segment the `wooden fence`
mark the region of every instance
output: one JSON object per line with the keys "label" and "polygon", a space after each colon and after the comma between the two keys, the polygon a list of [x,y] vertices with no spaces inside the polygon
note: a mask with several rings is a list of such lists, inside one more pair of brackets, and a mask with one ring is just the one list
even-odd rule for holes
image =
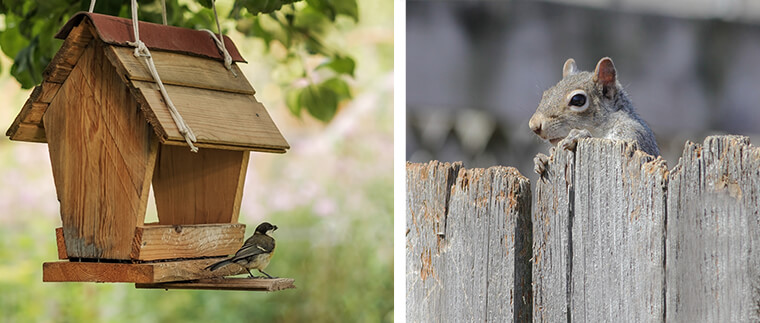
{"label": "wooden fence", "polygon": [[760,320],[760,148],[752,147],[745,136],[708,137],[703,145],[687,143],[678,165],[669,171],[662,158],[655,159],[625,143],[593,138],[581,141],[576,152],[558,151],[547,166],[547,174],[535,184],[532,196],[529,181],[513,168],[464,169],[460,163],[407,164],[407,320],[411,322],[503,322],[508,321],[573,322],[747,322]]}

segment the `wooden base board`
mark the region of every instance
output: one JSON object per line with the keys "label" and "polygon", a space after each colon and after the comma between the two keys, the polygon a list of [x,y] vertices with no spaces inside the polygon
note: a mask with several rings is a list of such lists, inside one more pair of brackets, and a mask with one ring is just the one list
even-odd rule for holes
{"label": "wooden base board", "polygon": [[191,281],[148,284],[135,284],[135,288],[146,289],[183,289],[206,290],[229,290],[252,291],[277,291],[286,289],[297,288],[294,284],[294,279],[290,278],[277,278],[273,279],[259,278],[220,278],[202,279]]}
{"label": "wooden base board", "polygon": [[[243,245],[246,225],[237,223],[194,224],[172,225],[162,225],[155,223],[146,223],[135,228],[130,256],[130,260],[151,261],[167,259],[188,259],[206,257],[224,256],[233,254]],[[59,226],[56,230],[56,236],[59,259],[63,260],[68,258],[63,228]]]}
{"label": "wooden base board", "polygon": [[204,269],[208,266],[225,258],[215,258],[211,259],[202,259],[141,263],[130,264],[126,263],[73,262],[67,261],[47,262],[43,264],[43,282],[117,282],[140,283],[154,283],[192,280],[236,275],[248,272],[242,267],[234,265],[229,265],[212,272]]}

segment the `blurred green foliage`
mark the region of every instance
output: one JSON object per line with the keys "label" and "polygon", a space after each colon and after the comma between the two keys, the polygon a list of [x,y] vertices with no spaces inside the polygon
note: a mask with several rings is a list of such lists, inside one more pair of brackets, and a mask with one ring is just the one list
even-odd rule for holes
{"label": "blurred green foliage", "polygon": [[[287,89],[286,97],[296,98],[288,101],[290,110],[298,116],[304,109],[320,121],[329,122],[337,111],[340,102],[351,98],[350,91],[331,92],[336,84],[341,88],[350,88],[347,81],[354,76],[355,60],[341,48],[325,41],[332,34],[341,33],[335,22],[342,16],[356,23],[359,19],[357,0],[234,0],[229,10],[223,10],[226,4],[218,5],[221,18],[233,20],[236,29],[248,37],[261,39],[269,46],[276,41],[286,52],[278,64],[293,66],[290,74],[279,80]],[[14,60],[10,73],[21,83],[23,88],[30,88],[41,83],[43,71],[63,42],[53,37],[60,27],[75,13],[89,8],[90,0],[51,0],[39,1],[17,0],[1,0],[0,13],[5,19],[4,26],[0,25],[0,47],[3,53]],[[167,20],[170,25],[196,29],[215,29],[214,17],[211,8],[212,0],[185,1],[166,0]],[[115,0],[99,0],[93,12],[129,18],[131,14],[129,1]],[[145,21],[162,22],[160,1],[150,1],[139,6],[139,19]],[[310,67],[303,61],[315,57],[325,62],[316,67]],[[325,73],[316,73],[320,69],[329,71]]]}
{"label": "blurred green foliage", "polygon": [[[309,64],[293,64],[301,68],[307,66],[317,81],[286,82],[293,67],[280,63],[290,56],[276,39],[268,42],[252,36],[249,42],[236,41],[243,54],[256,58],[240,67],[258,91],[257,98],[264,101],[293,148],[286,155],[252,153],[239,221],[247,224],[247,236],[261,220],[276,224],[277,250],[266,272],[277,276],[294,278],[297,288],[273,293],[228,291],[145,290],[135,289],[133,284],[42,283],[42,262],[57,260],[54,228],[61,226],[46,145],[13,142],[0,138],[0,299],[0,322],[389,322],[393,320],[393,171],[392,164],[393,146],[392,79],[393,71],[392,2],[359,0],[359,22],[339,13],[326,41],[346,50],[339,56],[330,57],[300,53]],[[308,119],[296,119],[287,107],[291,100],[302,100],[291,89],[304,89],[315,84],[326,84],[337,98],[353,95],[357,100],[340,103],[343,113],[333,113],[334,122],[327,125]],[[4,69],[0,81],[0,126],[10,125],[29,94],[9,79],[11,61],[0,56]],[[208,10],[196,2],[180,2],[192,9],[201,25],[212,20]],[[66,19],[50,21],[54,33]],[[95,8],[99,11],[110,2],[101,0]],[[292,4],[298,9],[306,4],[306,0]],[[148,5],[141,5],[142,10],[156,10]],[[89,0],[76,4],[80,9]],[[338,74],[335,69],[350,73]]]}

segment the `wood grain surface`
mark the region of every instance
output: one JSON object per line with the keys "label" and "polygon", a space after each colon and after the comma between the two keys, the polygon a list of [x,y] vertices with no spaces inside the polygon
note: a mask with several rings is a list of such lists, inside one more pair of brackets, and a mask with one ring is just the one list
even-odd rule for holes
{"label": "wood grain surface", "polygon": [[529,259],[531,255],[530,182],[511,167],[494,167],[487,169],[463,169],[460,163],[444,164],[435,161],[427,164],[407,164],[407,320],[411,322],[530,321],[531,315],[530,268]]}

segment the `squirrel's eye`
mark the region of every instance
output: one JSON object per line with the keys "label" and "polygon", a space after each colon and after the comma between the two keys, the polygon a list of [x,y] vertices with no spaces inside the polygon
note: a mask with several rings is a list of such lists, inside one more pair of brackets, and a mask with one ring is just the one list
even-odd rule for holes
{"label": "squirrel's eye", "polygon": [[570,103],[570,105],[581,107],[586,103],[586,96],[582,94],[576,94],[571,98]]}
{"label": "squirrel's eye", "polygon": [[584,111],[588,108],[589,102],[586,92],[583,90],[579,89],[571,92],[567,95],[567,102],[568,106],[571,111],[580,112]]}

